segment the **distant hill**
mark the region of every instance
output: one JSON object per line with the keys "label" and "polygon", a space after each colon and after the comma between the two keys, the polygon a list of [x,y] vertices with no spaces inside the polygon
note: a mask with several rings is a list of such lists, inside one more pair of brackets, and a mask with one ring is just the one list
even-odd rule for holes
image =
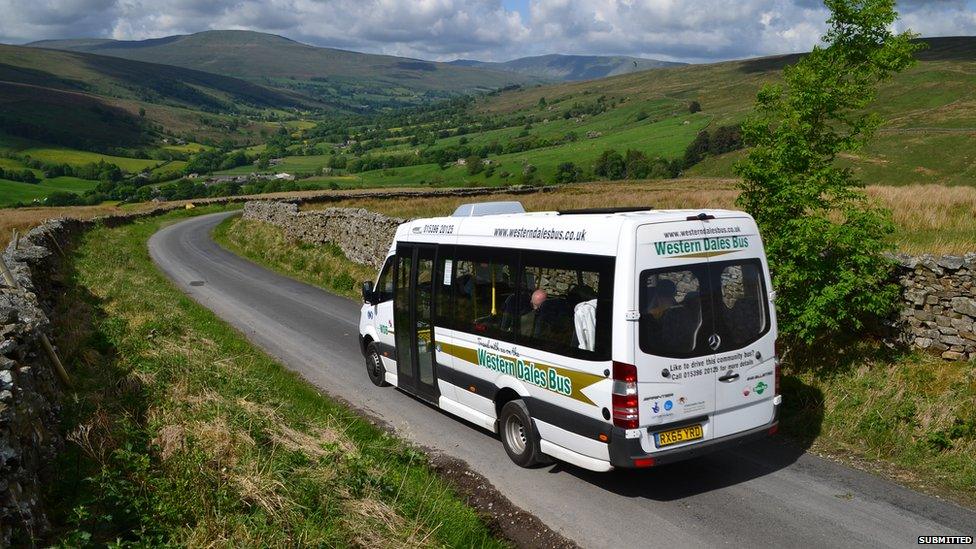
{"label": "distant hill", "polygon": [[120,59],[112,57],[75,52],[62,52],[33,47],[0,45],[0,80],[29,84],[69,91],[79,91],[121,98],[138,99],[156,103],[166,103],[204,109],[228,109],[235,105],[283,108],[316,106],[310,99],[297,94],[269,88],[236,78],[173,66]]}
{"label": "distant hill", "polygon": [[472,60],[458,60],[449,62],[456,66],[484,68],[528,75],[536,77],[562,81],[573,81],[590,80],[658,68],[680,66],[685,64],[652,59],[623,56],[601,56],[553,54],[520,58],[505,62],[487,62]]}
{"label": "distant hill", "polygon": [[[28,47],[0,45],[0,127],[6,133],[50,143],[91,150],[104,150],[122,147],[136,148],[148,141],[148,127],[139,115],[140,109],[151,112],[149,120],[168,127],[186,128],[152,116],[158,112],[169,116],[174,112],[237,113],[252,110],[304,108],[321,108],[324,104],[290,91],[264,87],[245,80],[183,68],[76,52],[68,52]],[[193,125],[200,126],[198,114]]]}
{"label": "distant hill", "polygon": [[341,102],[352,108],[365,105],[386,106],[419,102],[463,93],[492,90],[516,84],[537,83],[542,79],[516,73],[383,55],[378,55],[307,45],[280,36],[249,31],[206,31],[200,33],[137,41],[123,41],[96,39],[39,41],[29,45],[35,47],[84,52],[176,66],[236,77],[272,86],[291,89],[323,100]]}

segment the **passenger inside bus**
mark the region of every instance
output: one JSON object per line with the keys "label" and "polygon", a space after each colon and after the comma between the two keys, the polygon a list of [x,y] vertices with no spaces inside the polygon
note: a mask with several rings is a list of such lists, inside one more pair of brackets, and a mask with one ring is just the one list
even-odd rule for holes
{"label": "passenger inside bus", "polygon": [[541,289],[537,289],[531,293],[529,310],[520,315],[519,332],[524,336],[535,336],[537,325],[541,329],[545,320],[541,312],[543,306],[548,298],[547,292]]}
{"label": "passenger inside bus", "polygon": [[524,265],[520,274],[516,273],[511,263],[501,261],[489,263],[465,260],[455,262],[455,315],[463,329],[511,341],[517,340],[524,345],[555,352],[567,352],[572,350],[595,351],[598,344],[596,311],[600,273],[575,269],[563,269],[544,266]]}
{"label": "passenger inside bus", "polygon": [[[686,353],[695,349],[698,343],[699,330],[702,324],[700,294],[696,291],[687,291],[679,302],[677,298],[678,292],[675,282],[669,279],[659,277],[653,290],[653,297],[647,302],[641,319],[649,321],[644,323],[647,338],[655,342],[654,346],[667,354]],[[691,275],[691,279],[697,287],[698,280]]]}

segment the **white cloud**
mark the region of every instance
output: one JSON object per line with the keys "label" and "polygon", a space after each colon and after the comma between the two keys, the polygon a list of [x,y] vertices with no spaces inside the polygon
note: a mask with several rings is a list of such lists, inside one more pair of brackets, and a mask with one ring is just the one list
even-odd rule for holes
{"label": "white cloud", "polygon": [[[431,59],[466,57],[499,60],[552,52],[638,55],[690,61],[705,61],[809,50],[823,31],[826,12],[819,0],[532,0],[525,15],[504,8],[500,0],[0,0],[0,41],[17,43],[48,38],[89,37],[139,39],[215,29],[249,29],[274,33],[312,44]],[[976,34],[976,13],[971,0],[904,0],[898,4],[904,16],[897,28],[911,28],[925,35]]]}

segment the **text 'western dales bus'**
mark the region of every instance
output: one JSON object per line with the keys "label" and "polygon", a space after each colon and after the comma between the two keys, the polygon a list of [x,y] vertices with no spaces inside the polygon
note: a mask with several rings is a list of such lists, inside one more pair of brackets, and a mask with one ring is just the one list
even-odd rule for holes
{"label": "text 'western dales bus'", "polygon": [[373,384],[390,384],[499,435],[509,457],[523,467],[555,458],[594,471],[667,463],[775,433],[780,395],[775,347],[776,325],[768,267],[755,221],[743,212],[621,209],[526,213],[517,201],[462,205],[451,217],[416,220],[400,225],[376,284],[365,282],[359,337]]}

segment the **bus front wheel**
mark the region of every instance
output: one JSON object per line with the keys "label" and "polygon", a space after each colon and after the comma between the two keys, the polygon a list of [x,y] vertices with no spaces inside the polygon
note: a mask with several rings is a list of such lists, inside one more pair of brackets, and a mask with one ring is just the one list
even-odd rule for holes
{"label": "bus front wheel", "polygon": [[547,462],[541,452],[539,438],[526,406],[522,400],[516,399],[506,403],[502,408],[499,420],[500,436],[506,452],[514,463],[522,467],[530,467]]}
{"label": "bus front wheel", "polygon": [[385,380],[385,368],[376,347],[375,343],[369,343],[367,347],[366,357],[365,357],[368,376],[371,382],[378,387],[383,387],[388,386]]}

